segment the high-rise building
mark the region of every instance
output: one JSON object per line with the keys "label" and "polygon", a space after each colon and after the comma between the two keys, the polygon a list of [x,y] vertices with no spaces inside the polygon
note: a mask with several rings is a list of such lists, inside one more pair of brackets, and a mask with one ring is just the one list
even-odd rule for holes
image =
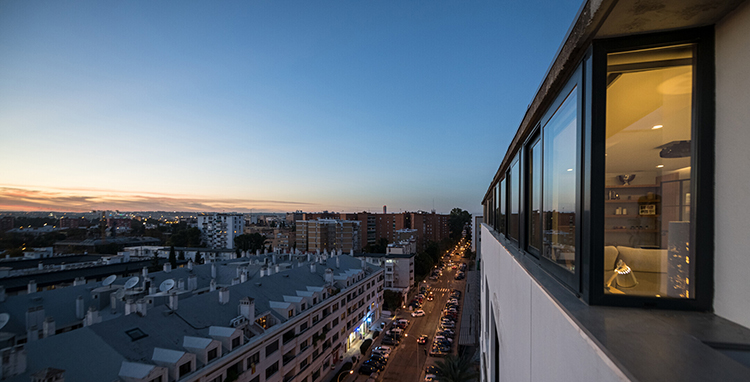
{"label": "high-rise building", "polygon": [[198,216],[198,228],[201,230],[203,242],[210,248],[220,249],[218,248],[234,249],[234,238],[239,235],[243,234],[245,220],[243,215],[239,214],[217,214],[202,215]]}
{"label": "high-rise building", "polygon": [[750,55],[750,1],[701,2],[670,0],[647,2],[632,0],[585,1],[532,101],[484,196],[484,222],[481,228],[481,381],[750,381],[750,303],[746,270],[750,268],[747,195],[749,183],[741,170],[749,163],[750,77],[746,70]]}

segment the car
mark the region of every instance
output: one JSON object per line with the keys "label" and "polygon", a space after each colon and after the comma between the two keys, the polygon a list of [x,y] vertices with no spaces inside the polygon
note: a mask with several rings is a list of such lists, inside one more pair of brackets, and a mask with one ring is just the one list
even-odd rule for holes
{"label": "car", "polygon": [[399,342],[397,339],[390,337],[385,336],[381,342],[382,344],[396,346],[400,343]]}
{"label": "car", "polygon": [[408,326],[409,322],[409,320],[404,319],[400,319],[396,321],[395,321],[394,325],[402,329],[406,328]]}
{"label": "car", "polygon": [[382,365],[377,362],[369,360],[367,360],[361,365],[370,367],[376,371],[381,371],[384,369],[384,365]]}
{"label": "car", "polygon": [[427,382],[433,382],[437,381],[437,376],[433,374],[426,374],[425,377],[424,381]]}
{"label": "car", "polygon": [[389,358],[378,355],[371,355],[370,360],[373,360],[381,364],[385,365],[387,362],[388,359]]}
{"label": "car", "polygon": [[411,313],[411,316],[414,317],[421,317],[425,315],[425,314],[424,310],[419,309]]}
{"label": "car", "polygon": [[445,337],[452,338],[455,336],[455,332],[449,329],[445,329],[441,331],[436,332],[438,333],[437,334]]}
{"label": "car", "polygon": [[388,346],[382,346],[382,345],[372,349],[372,354],[377,354],[383,356],[387,358],[391,353],[392,352],[392,348]]}
{"label": "car", "polygon": [[440,375],[440,368],[439,370],[436,366],[432,365],[433,366],[428,366],[425,370],[425,374]]}
{"label": "car", "polygon": [[426,344],[429,338],[427,335],[422,335],[417,339],[417,343],[420,344]]}
{"label": "car", "polygon": [[378,371],[379,370],[375,367],[363,364],[359,369],[359,374],[371,375],[373,373]]}
{"label": "car", "polygon": [[448,343],[452,343],[453,341],[453,339],[438,335],[434,338],[437,340],[442,341],[447,341]]}
{"label": "car", "polygon": [[435,298],[431,295],[430,294],[427,298],[428,301],[433,301],[434,299]]}
{"label": "car", "polygon": [[442,324],[441,322],[441,327],[444,328],[455,328],[455,324],[451,322],[443,322]]}

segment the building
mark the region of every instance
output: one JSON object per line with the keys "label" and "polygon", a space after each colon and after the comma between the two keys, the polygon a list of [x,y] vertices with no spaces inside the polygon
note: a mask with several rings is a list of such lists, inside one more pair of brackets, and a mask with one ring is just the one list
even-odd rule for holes
{"label": "building", "polygon": [[239,235],[243,234],[245,220],[243,215],[239,214],[213,214],[209,215],[202,215],[198,216],[198,227],[201,231],[203,240],[209,248],[218,248],[234,249],[234,238]]}
{"label": "building", "polygon": [[[13,331],[23,332],[30,323],[37,337],[24,343],[5,337],[7,347],[0,350],[4,381],[25,381],[53,367],[68,381],[221,381],[226,380],[295,382],[320,380],[351,346],[358,346],[361,339],[379,319],[382,302],[383,270],[347,255],[328,257],[317,257],[308,262],[301,258],[285,258],[289,262],[267,265],[235,262],[197,266],[180,274],[173,270],[145,276],[155,278],[127,289],[118,281],[109,286],[63,288],[33,301],[22,295],[4,302],[19,308],[12,310],[8,324]],[[171,287],[156,288],[158,280],[172,280]],[[179,275],[188,277],[188,282],[174,282]],[[27,312],[22,305],[40,304]]]}
{"label": "building", "polygon": [[357,257],[384,269],[384,289],[401,293],[402,297],[402,303],[406,305],[408,292],[415,282],[414,269],[414,264],[416,253],[416,241],[413,239],[387,245],[387,254],[375,254],[365,253]]}
{"label": "building", "polygon": [[340,250],[344,252],[350,252],[359,250],[361,246],[359,241],[360,237],[360,221],[332,219],[318,219],[316,220],[301,220],[296,222],[295,241],[296,239],[296,249],[302,251],[335,251]]}
{"label": "building", "polygon": [[294,250],[296,245],[296,231],[292,231],[289,229],[274,229],[270,242],[274,250],[278,250],[284,252],[290,252]]}
{"label": "building", "polygon": [[746,69],[750,54],[750,3],[746,1],[701,2],[668,0],[656,2],[602,0],[585,2],[543,80],[483,198],[484,222],[481,226],[481,381],[750,381],[750,303],[750,284],[744,280],[750,259],[746,254],[750,239],[746,228],[748,183],[740,170],[750,163],[746,147],[750,134],[745,122],[750,120],[750,79]]}
{"label": "building", "polygon": [[480,228],[483,221],[483,216],[478,216],[474,215],[474,223],[472,233],[472,245],[471,250],[477,254],[477,258],[480,259],[481,237],[480,232],[481,232]]}
{"label": "building", "polygon": [[0,217],[0,231],[4,232],[13,229],[15,226],[15,218],[16,217],[8,215],[10,216],[4,216]]}

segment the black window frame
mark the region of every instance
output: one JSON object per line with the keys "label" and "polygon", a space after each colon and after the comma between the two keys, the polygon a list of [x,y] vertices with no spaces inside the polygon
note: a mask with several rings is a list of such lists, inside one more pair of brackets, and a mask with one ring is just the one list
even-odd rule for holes
{"label": "black window frame", "polygon": [[[538,124],[524,144],[524,168],[528,170],[522,173],[524,185],[523,189],[527,195],[525,199],[524,207],[525,213],[523,214],[525,222],[523,223],[525,229],[524,242],[524,249],[535,258],[540,258],[543,242],[543,226],[542,222],[543,212],[543,188],[544,180],[542,174],[544,159],[544,144],[541,132],[541,128]],[[531,226],[532,222],[531,215],[533,211],[533,199],[531,194],[532,178],[533,174],[529,172],[533,170],[531,147],[538,143],[537,150],[540,150],[540,160],[539,167],[540,171],[539,184],[535,186],[540,188],[539,203],[540,209],[539,213],[540,215],[537,229],[540,236],[539,248],[532,247],[531,238]]]}
{"label": "black window frame", "polygon": [[[585,182],[590,193],[585,200],[589,219],[585,232],[588,236],[587,260],[591,268],[586,270],[584,277],[588,285],[584,298],[588,304],[690,310],[710,310],[713,305],[714,267],[714,176],[715,148],[715,75],[714,28],[711,26],[684,30],[598,40],[593,42],[590,78],[591,87],[587,89],[592,100],[590,122],[586,127],[590,156],[586,157],[584,169],[588,170]],[[604,294],[604,275],[602,271],[604,266],[604,167],[606,132],[606,89],[607,53],[671,46],[680,44],[695,44],[692,109],[692,146],[691,171],[695,174],[691,180],[691,247],[695,249],[690,259],[695,265],[695,299],[676,299],[657,297]]]}

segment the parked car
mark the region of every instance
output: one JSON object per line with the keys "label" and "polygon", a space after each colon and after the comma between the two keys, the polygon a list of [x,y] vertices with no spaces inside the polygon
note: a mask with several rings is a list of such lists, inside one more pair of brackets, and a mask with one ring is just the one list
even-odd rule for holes
{"label": "parked car", "polygon": [[373,373],[378,371],[378,369],[376,367],[368,365],[364,365],[364,363],[359,369],[359,374],[371,375]]}
{"label": "parked car", "polygon": [[451,322],[443,322],[442,324],[441,322],[441,327],[444,328],[455,328],[455,324]]}
{"label": "parked car", "polygon": [[382,356],[376,355],[372,355],[369,360],[373,360],[381,364],[385,365],[387,362],[388,358]]}
{"label": "parked car", "polygon": [[411,316],[414,317],[421,317],[425,315],[425,312],[423,310],[419,309],[411,313]]}
{"label": "parked car", "polygon": [[388,336],[385,336],[381,342],[381,343],[386,345],[397,346],[399,343],[400,342],[396,339],[392,337]]}
{"label": "parked car", "polygon": [[384,356],[387,358],[391,353],[392,352],[392,348],[388,346],[382,346],[382,345],[372,349],[372,353]]}
{"label": "parked car", "polygon": [[427,374],[438,375],[440,374],[440,371],[436,366],[432,365],[433,366],[429,366],[425,369],[425,373]]}
{"label": "parked car", "polygon": [[384,365],[379,363],[379,362],[372,360],[368,360],[363,363],[363,366],[369,366],[375,369],[377,370],[375,371],[380,371],[384,369]]}
{"label": "parked car", "polygon": [[424,381],[427,382],[436,382],[437,380],[437,376],[433,374],[426,374],[425,377]]}

